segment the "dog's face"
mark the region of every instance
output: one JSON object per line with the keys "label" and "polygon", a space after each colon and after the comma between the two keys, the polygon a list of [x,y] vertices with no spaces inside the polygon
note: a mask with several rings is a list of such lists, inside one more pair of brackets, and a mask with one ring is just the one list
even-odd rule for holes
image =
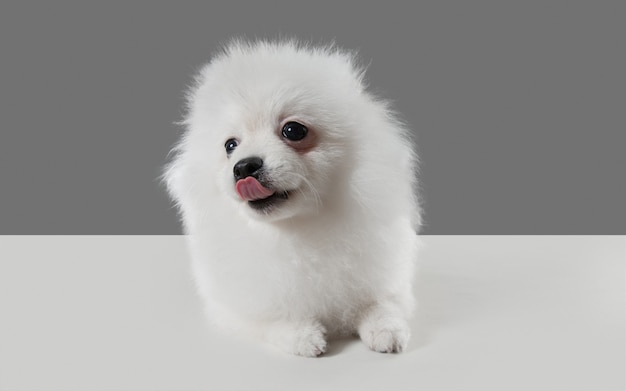
{"label": "dog's face", "polygon": [[252,113],[242,113],[242,122],[250,124],[235,128],[229,127],[227,132],[221,132],[222,137],[216,141],[223,147],[218,169],[218,187],[223,194],[237,203],[243,212],[252,217],[275,220],[290,217],[297,214],[316,213],[322,205],[322,197],[326,194],[332,174],[327,163],[341,157],[327,153],[320,144],[327,137],[311,117],[289,115],[281,111],[273,114],[269,108],[261,115],[249,115]]}
{"label": "dog's face", "polygon": [[190,100],[190,114],[187,122],[190,130],[187,144],[204,162],[205,167],[197,172],[208,177],[214,177],[219,192],[233,206],[249,217],[266,220],[279,220],[294,216],[319,213],[346,184],[345,176],[352,166],[352,145],[356,136],[354,130],[358,125],[361,82],[346,57],[324,55],[316,56],[293,49],[284,52],[268,55],[259,51],[230,53],[210,64],[203,72],[199,86]]}

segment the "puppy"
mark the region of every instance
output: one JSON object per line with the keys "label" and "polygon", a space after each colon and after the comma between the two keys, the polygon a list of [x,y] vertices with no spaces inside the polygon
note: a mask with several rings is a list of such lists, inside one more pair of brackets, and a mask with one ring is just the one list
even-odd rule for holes
{"label": "puppy", "polygon": [[407,347],[410,334],[408,320],[414,308],[412,284],[418,244],[417,231],[421,223],[416,186],[416,156],[406,130],[386,103],[367,92],[363,71],[352,54],[333,47],[311,47],[294,41],[250,42],[235,40],[202,69],[189,93],[184,134],[176,147],[163,175],[169,192],[179,209],[191,252],[193,274],[211,321],[228,330],[254,335],[291,354],[313,357],[326,352],[328,336],[357,334],[370,349],[379,352],[400,352]]}

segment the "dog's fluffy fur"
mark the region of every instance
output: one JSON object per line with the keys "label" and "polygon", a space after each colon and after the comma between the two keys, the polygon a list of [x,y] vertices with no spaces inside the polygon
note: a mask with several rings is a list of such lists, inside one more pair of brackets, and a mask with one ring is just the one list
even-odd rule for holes
{"label": "dog's fluffy fur", "polygon": [[[188,96],[188,109],[184,124],[186,129],[164,173],[166,184],[181,213],[190,248],[193,271],[200,294],[204,298],[210,319],[224,328],[258,335],[285,351],[304,356],[317,356],[325,351],[328,335],[358,334],[368,347],[378,352],[399,352],[406,348],[410,332],[408,321],[414,307],[412,286],[420,213],[416,190],[416,158],[405,128],[385,103],[367,91],[363,80],[364,69],[357,65],[353,54],[331,47],[312,47],[292,41],[266,42],[246,42],[238,40],[230,43],[201,70]],[[233,171],[235,163],[256,156],[264,162],[252,181],[278,195],[256,208],[239,193]],[[309,132],[302,141],[290,141],[282,135],[283,126],[291,120],[305,125]],[[235,140],[231,153],[224,150],[228,140]]]}

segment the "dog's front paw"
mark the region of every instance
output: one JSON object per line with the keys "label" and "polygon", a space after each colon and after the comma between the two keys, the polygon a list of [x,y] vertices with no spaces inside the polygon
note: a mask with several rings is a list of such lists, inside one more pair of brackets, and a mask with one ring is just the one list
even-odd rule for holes
{"label": "dog's front paw", "polygon": [[316,357],[326,352],[327,344],[325,337],[326,330],[320,324],[313,324],[303,328],[296,332],[293,349],[294,354],[307,357]]}
{"label": "dog's front paw", "polygon": [[359,328],[359,335],[363,342],[373,351],[384,353],[398,353],[404,351],[408,345],[410,334],[410,329],[406,320],[399,318],[379,318],[377,319],[368,319],[363,322]]}
{"label": "dog's front paw", "polygon": [[269,343],[270,342],[285,352],[306,357],[316,357],[321,355],[326,352],[327,344],[325,336],[326,331],[323,325],[318,322],[299,322],[295,323],[280,323],[273,325],[268,334]]}

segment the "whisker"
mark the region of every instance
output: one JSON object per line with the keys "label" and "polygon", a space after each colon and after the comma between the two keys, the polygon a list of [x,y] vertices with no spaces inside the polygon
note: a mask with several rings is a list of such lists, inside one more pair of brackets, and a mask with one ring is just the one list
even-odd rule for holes
{"label": "whisker", "polygon": [[[303,175],[296,173],[291,174],[293,175],[300,179],[310,190],[311,194],[312,194],[314,199],[313,199],[316,206],[316,208],[320,208],[322,205],[322,200],[320,195],[316,188],[313,185],[309,179],[308,179]],[[301,188],[297,190],[301,194],[306,198],[307,198],[307,193]]]}

